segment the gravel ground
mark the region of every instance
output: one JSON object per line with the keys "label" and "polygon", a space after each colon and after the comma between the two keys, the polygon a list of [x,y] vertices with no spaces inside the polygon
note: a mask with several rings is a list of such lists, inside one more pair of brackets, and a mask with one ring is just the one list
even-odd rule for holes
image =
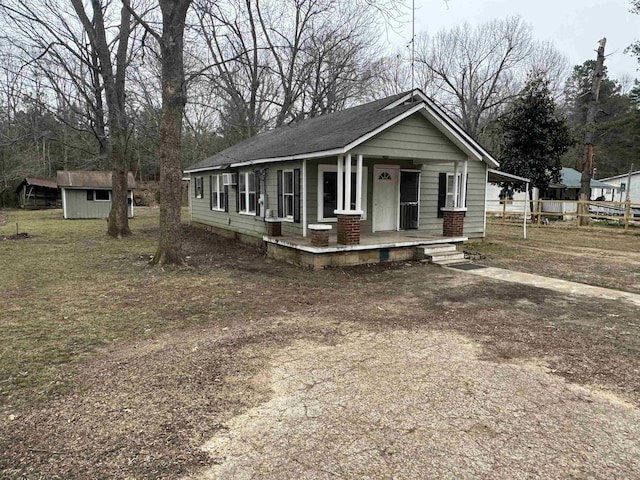
{"label": "gravel ground", "polygon": [[364,333],[343,324],[344,338],[336,345],[300,342],[280,350],[271,357],[269,368],[258,378],[274,391],[270,401],[230,420],[215,437],[203,446],[218,465],[189,478],[198,479],[452,478],[518,479],[523,478],[633,478],[640,470],[640,411],[617,398],[571,384],[549,373],[543,365],[495,363],[478,359],[479,346],[459,335],[424,330]]}

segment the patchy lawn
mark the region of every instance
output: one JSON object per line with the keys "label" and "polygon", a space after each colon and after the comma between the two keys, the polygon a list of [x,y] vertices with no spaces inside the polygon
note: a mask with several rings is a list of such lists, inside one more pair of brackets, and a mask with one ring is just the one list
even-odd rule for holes
{"label": "patchy lawn", "polygon": [[[293,449],[301,458],[332,441],[331,431],[350,425],[343,438],[347,450],[359,441],[357,432],[385,427],[385,411],[401,428],[381,437],[385,449],[359,448],[355,463],[370,461],[363,452],[410,467],[404,454],[426,455],[421,449],[404,451],[400,439],[421,429],[397,421],[409,417],[446,435],[473,435],[473,443],[491,445],[490,452],[461,453],[424,431],[416,445],[427,446],[435,440],[441,449],[427,472],[458,465],[459,477],[484,475],[481,466],[493,466],[498,478],[510,478],[542,468],[556,450],[580,450],[586,470],[560,462],[550,476],[598,476],[607,460],[593,455],[607,442],[595,435],[589,448],[588,432],[608,425],[612,432],[609,457],[620,454],[612,471],[622,477],[634,469],[637,452],[623,442],[637,434],[623,423],[637,417],[640,403],[640,325],[637,308],[624,303],[561,295],[550,291],[494,281],[414,262],[311,272],[267,260],[260,251],[185,226],[185,249],[189,266],[163,269],[147,265],[155,247],[158,215],[156,210],[138,209],[131,225],[134,237],[120,241],[105,237],[105,221],[64,221],[60,211],[8,212],[7,226],[0,227],[0,237],[15,234],[15,222],[30,238],[0,241],[0,327],[3,333],[0,357],[0,478],[171,478],[201,474],[223,479],[248,469],[230,459],[260,457],[257,438],[268,439],[272,447],[287,437],[294,444],[297,429],[274,430],[272,410],[288,417],[324,418],[328,424],[313,419],[314,434]],[[540,273],[536,251],[551,240],[513,241],[519,254],[498,256],[499,251],[507,252],[508,230],[474,247],[487,253],[486,263]],[[595,241],[590,248],[632,249],[639,237],[619,236]],[[340,464],[316,476],[376,476],[374,472]],[[534,423],[519,423],[503,409],[524,397],[535,402],[515,409]],[[522,472],[494,454],[510,449],[525,460]],[[278,478],[300,478],[300,465],[284,457],[278,465],[292,466]],[[571,270],[581,258],[558,253],[558,271]],[[413,403],[429,405],[440,420],[428,419],[410,408]],[[436,381],[448,372],[448,365],[457,366],[451,389]],[[345,412],[351,394],[358,402],[349,415],[338,422],[331,411]],[[405,414],[393,397],[410,399]],[[247,438],[255,449],[247,453],[238,438]],[[333,395],[340,403],[323,406],[322,399]],[[254,469],[255,477],[267,477],[266,470]],[[517,439],[540,438],[528,446]],[[549,412],[548,423],[534,411]],[[550,246],[561,251],[562,239]],[[599,265],[607,265],[608,256],[601,256]],[[459,420],[470,411],[469,424]],[[464,398],[448,396],[464,390]],[[389,387],[377,390],[376,381]]]}
{"label": "patchy lawn", "polygon": [[640,230],[635,228],[626,233],[620,229],[591,227],[578,228],[561,224],[539,227],[528,227],[526,240],[522,238],[522,224],[504,223],[494,218],[487,223],[487,239],[480,241],[469,242],[468,248],[478,251],[486,255],[486,259],[478,261],[478,263],[578,282],[636,293],[640,293]]}

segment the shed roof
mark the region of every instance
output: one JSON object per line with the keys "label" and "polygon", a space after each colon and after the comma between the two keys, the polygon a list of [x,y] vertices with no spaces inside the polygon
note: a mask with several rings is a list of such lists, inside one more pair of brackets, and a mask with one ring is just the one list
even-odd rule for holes
{"label": "shed roof", "polygon": [[25,184],[27,185],[38,186],[46,188],[57,189],[58,186],[55,180],[45,179],[33,177],[25,177],[20,184],[21,186]]}
{"label": "shed roof", "polygon": [[419,90],[402,93],[330,114],[309,118],[293,124],[277,128],[257,135],[222,151],[186,169],[186,173],[246,164],[270,161],[278,161],[311,156],[325,156],[343,153],[388,127],[414,113],[421,112],[458,146],[478,159],[483,159],[495,166],[499,165],[491,156]]}
{"label": "shed roof", "polygon": [[[67,188],[87,188],[108,189],[112,188],[112,171],[57,171],[57,186]],[[135,180],[132,173],[128,171],[128,189],[136,188]]]}

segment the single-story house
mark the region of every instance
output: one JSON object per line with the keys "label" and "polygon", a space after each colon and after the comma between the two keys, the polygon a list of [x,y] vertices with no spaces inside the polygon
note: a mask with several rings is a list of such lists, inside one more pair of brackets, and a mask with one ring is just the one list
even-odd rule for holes
{"label": "single-story house", "polygon": [[191,222],[237,238],[264,243],[270,256],[313,267],[408,259],[429,252],[422,247],[445,244],[459,245],[467,239],[485,236],[485,197],[488,169],[498,167],[497,161],[418,89],[333,113],[308,119],[257,135],[187,168],[184,172],[189,179]]}
{"label": "single-story house", "polygon": [[602,193],[606,200],[618,202],[626,201],[628,191],[631,204],[640,205],[640,170],[629,173],[623,174],[601,179],[601,181],[609,185],[618,188],[614,189],[605,189]]}
{"label": "single-story house", "polygon": [[[57,171],[57,185],[61,188],[63,213],[65,219],[107,218],[111,209],[112,187],[112,172],[98,171]],[[128,176],[128,215],[130,219],[134,216],[133,195],[133,190],[136,186],[133,174],[129,171]]]}
{"label": "single-story house", "polygon": [[59,208],[61,201],[61,196],[57,183],[53,180],[31,177],[25,177],[20,183],[16,189],[16,193],[18,196],[20,208],[26,209],[29,208],[33,209],[44,208]]}

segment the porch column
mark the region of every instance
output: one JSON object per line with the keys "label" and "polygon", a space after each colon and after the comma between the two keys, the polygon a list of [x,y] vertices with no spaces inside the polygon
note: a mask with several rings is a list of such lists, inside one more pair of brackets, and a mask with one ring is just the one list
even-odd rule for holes
{"label": "porch column", "polygon": [[453,207],[458,209],[459,205],[459,198],[458,194],[459,190],[459,163],[457,160],[454,164],[454,174],[453,197]]}
{"label": "porch column", "polygon": [[352,210],[351,203],[351,185],[352,167],[351,163],[352,155],[347,153],[343,169],[342,161],[343,157],[339,157],[338,168],[337,208],[335,211],[337,218],[337,240],[338,244],[349,245],[356,245],[360,243],[360,224],[362,212],[361,207],[362,185],[362,155],[357,156],[358,160],[356,171],[356,207]]}
{"label": "porch column", "polygon": [[362,209],[362,188],[363,160],[363,156],[360,154],[357,155],[356,178],[356,207],[355,205],[356,210],[361,211]]}
{"label": "porch column", "polygon": [[345,185],[344,206],[344,210],[351,211],[351,187],[352,159],[351,154],[347,154],[345,161],[345,170],[344,179]]}
{"label": "porch column", "polygon": [[464,219],[466,211],[464,204],[466,196],[466,187],[467,161],[463,161],[462,176],[460,170],[460,162],[456,161],[454,165],[453,205],[442,208],[443,216],[443,237],[462,237],[464,234]]}
{"label": "porch column", "polygon": [[468,160],[463,161],[463,167],[461,181],[461,188],[460,203],[459,207],[465,207],[466,205],[467,184],[468,172]]}
{"label": "porch column", "polygon": [[343,159],[343,155],[338,156],[337,169],[337,210],[340,211],[344,210],[344,204],[343,183],[343,166],[344,168]]}

